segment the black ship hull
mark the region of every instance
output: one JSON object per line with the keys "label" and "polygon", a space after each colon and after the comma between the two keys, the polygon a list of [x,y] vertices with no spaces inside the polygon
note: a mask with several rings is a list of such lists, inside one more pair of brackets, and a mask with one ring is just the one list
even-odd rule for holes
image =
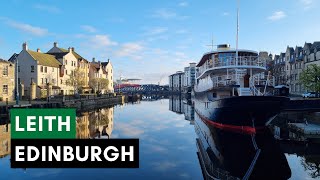
{"label": "black ship hull", "polygon": [[264,128],[276,115],[280,113],[283,108],[285,104],[289,99],[285,97],[265,96],[240,96],[230,97],[209,101],[208,101],[206,96],[197,96],[195,102],[195,109],[200,118],[208,124],[210,124],[218,128],[223,128],[243,131],[255,133],[256,130],[259,129]]}

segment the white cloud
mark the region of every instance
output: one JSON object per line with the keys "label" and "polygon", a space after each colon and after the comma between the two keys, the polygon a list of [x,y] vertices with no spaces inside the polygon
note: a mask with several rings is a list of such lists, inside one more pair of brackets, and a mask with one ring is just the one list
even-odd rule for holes
{"label": "white cloud", "polygon": [[142,44],[143,43],[137,42],[128,42],[130,43],[125,43],[121,45],[120,49],[114,52],[114,55],[118,57],[129,57],[134,59],[137,60],[141,59],[143,57],[140,54],[140,53],[144,48]]}
{"label": "white cloud", "polygon": [[38,26],[33,26],[29,24],[18,22],[12,20],[7,18],[2,18],[0,19],[4,19],[8,25],[19,30],[23,32],[37,36],[44,36],[49,34],[48,30],[46,28],[36,27]]}
{"label": "white cloud", "polygon": [[282,11],[277,11],[275,12],[270,16],[267,18],[272,21],[276,21],[284,18],[288,15],[284,14],[286,13]]}
{"label": "white cloud", "polygon": [[95,35],[87,37],[89,38],[89,45],[96,48],[103,48],[111,46],[114,46],[118,44],[118,43],[111,40],[108,35]]}
{"label": "white cloud", "polygon": [[223,11],[222,16],[229,16],[231,14],[228,12],[224,12]]}
{"label": "white cloud", "polygon": [[50,6],[48,5],[40,4],[36,4],[33,6],[36,10],[37,9],[45,11],[52,13],[60,13],[61,11],[60,9],[56,7],[51,5]]}
{"label": "white cloud", "polygon": [[184,20],[190,17],[188,16],[181,16],[176,13],[176,12],[163,8],[162,9],[158,9],[153,12],[152,17],[157,18],[168,20],[171,19]]}
{"label": "white cloud", "polygon": [[146,33],[144,34],[147,35],[156,35],[164,33],[168,31],[168,28],[166,27],[156,27],[148,29]]}
{"label": "white cloud", "polygon": [[311,8],[313,3],[314,3],[314,0],[300,0],[300,2],[303,6],[305,10],[310,9]]}
{"label": "white cloud", "polygon": [[180,2],[178,5],[181,7],[185,7],[189,5],[188,2]]}
{"label": "white cloud", "polygon": [[92,33],[98,32],[97,31],[97,29],[92,26],[88,25],[82,25],[81,28],[85,31]]}

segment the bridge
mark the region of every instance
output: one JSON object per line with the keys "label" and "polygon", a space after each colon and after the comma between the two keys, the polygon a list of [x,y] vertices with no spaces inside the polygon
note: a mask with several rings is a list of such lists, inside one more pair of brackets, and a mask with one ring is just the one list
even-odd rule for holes
{"label": "bridge", "polygon": [[114,91],[117,92],[129,93],[146,94],[159,94],[168,93],[169,91],[169,86],[164,86],[153,84],[146,84],[142,85],[136,84],[120,84],[122,85],[117,85],[114,87]]}

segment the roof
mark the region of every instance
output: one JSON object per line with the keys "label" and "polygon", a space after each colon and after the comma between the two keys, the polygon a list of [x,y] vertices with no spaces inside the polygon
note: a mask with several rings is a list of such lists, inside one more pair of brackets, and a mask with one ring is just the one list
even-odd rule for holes
{"label": "roof", "polygon": [[47,54],[37,52],[29,50],[27,52],[36,60],[38,61],[40,65],[48,66],[53,67],[58,67],[62,64],[55,58],[55,56]]}
{"label": "roof", "polygon": [[313,43],[311,47],[313,49],[315,49],[320,50],[320,41],[317,41]]}
{"label": "roof", "polygon": [[[80,60],[78,59],[82,59],[86,61],[87,61],[87,60],[83,58],[83,57],[73,50],[72,53],[76,58],[76,59]],[[63,52],[69,52],[69,50],[62,48],[58,48]]]}
{"label": "roof", "polygon": [[104,66],[107,66],[109,64],[109,60],[108,62],[102,62],[100,63]]}
{"label": "roof", "polygon": [[12,64],[12,62],[5,60],[0,58],[0,63],[5,63]]}
{"label": "roof", "polygon": [[80,60],[78,59],[84,59],[84,58],[74,51],[72,51],[72,53],[76,58],[76,59]]}
{"label": "roof", "polygon": [[15,61],[19,54],[15,53],[9,58],[9,60],[7,61],[14,62]]}
{"label": "roof", "polygon": [[55,56],[56,59],[61,59],[62,58],[67,54],[69,53],[67,52],[58,52],[54,53],[45,53],[48,54]]}
{"label": "roof", "polygon": [[63,52],[68,52],[68,50],[63,48],[59,48],[58,46],[58,50],[59,49]]}
{"label": "roof", "polygon": [[[199,67],[205,63],[206,61],[207,60],[211,58],[209,57],[213,54],[226,53],[234,53],[237,51],[234,49],[227,49],[229,50],[224,50],[212,51],[204,54],[201,59],[197,65],[197,67]],[[242,52],[248,53],[252,53],[257,55],[259,54],[255,51],[242,49],[238,49],[238,53],[240,54]]]}

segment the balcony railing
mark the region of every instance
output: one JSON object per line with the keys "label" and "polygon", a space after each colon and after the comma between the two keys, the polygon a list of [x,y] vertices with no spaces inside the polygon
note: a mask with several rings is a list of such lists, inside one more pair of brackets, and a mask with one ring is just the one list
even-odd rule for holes
{"label": "balcony railing", "polygon": [[218,59],[211,60],[207,60],[207,62],[198,69],[197,76],[198,77],[206,71],[206,70],[214,68],[224,67],[228,67],[228,66],[240,68],[243,67],[253,66],[257,67],[261,67],[265,68],[266,67],[266,63],[265,60],[258,59],[260,58],[256,56],[242,56],[237,58],[235,57],[225,57]]}

